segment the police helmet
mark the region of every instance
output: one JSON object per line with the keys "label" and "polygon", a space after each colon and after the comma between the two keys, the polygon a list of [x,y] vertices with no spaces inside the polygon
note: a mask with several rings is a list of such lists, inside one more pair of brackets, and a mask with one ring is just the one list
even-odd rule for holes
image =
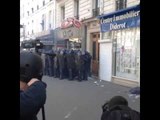
{"label": "police helmet", "polygon": [[41,79],[43,75],[43,65],[41,57],[35,53],[28,51],[21,51],[20,54],[20,80],[27,83],[33,78],[37,78],[37,79],[41,80]]}

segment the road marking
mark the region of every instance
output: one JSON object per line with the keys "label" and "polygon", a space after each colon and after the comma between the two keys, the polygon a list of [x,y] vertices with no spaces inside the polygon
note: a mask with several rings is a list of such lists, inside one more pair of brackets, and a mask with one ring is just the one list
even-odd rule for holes
{"label": "road marking", "polygon": [[101,87],[104,87],[104,85],[101,85]]}
{"label": "road marking", "polygon": [[68,114],[63,118],[65,119],[69,118],[74,111],[77,110],[77,107],[74,107],[72,111],[68,112]]}

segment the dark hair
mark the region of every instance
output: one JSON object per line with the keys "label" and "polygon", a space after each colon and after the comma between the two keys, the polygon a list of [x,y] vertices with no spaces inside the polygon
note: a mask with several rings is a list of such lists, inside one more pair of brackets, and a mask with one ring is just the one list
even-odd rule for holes
{"label": "dark hair", "polygon": [[43,74],[42,70],[43,72],[43,65],[41,57],[35,53],[33,53],[29,51],[21,51],[20,54],[20,80],[27,83],[33,78],[37,78],[37,79],[41,80]]}
{"label": "dark hair", "polygon": [[120,96],[116,96],[112,98],[111,98],[108,104],[109,108],[119,105],[123,105],[128,106],[128,102],[124,97]]}
{"label": "dark hair", "polygon": [[119,105],[123,105],[128,106],[128,102],[124,97],[120,96],[116,96],[112,97],[108,102],[107,100],[105,103],[102,107],[103,112],[108,111],[112,108]]}

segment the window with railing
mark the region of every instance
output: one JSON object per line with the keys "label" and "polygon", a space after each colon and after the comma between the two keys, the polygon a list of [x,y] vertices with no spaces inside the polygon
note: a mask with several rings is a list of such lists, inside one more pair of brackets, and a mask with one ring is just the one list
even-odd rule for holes
{"label": "window with railing", "polygon": [[39,10],[39,5],[37,5],[37,10]]}
{"label": "window with railing", "polygon": [[74,17],[77,19],[79,19],[79,0],[74,0]]}
{"label": "window with railing", "polygon": [[92,9],[92,11],[93,17],[98,16],[100,12],[99,13],[99,8],[95,8],[97,9]]}
{"label": "window with railing", "polygon": [[93,17],[97,16],[101,13],[99,12],[100,10],[100,0],[93,0],[93,6],[92,13]]}
{"label": "window with railing", "polygon": [[116,10],[118,10],[125,9],[127,6],[127,0],[116,0]]}

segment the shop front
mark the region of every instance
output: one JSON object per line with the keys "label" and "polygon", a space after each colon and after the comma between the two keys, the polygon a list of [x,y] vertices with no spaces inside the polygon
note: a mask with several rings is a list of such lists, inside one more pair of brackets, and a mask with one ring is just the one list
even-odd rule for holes
{"label": "shop front", "polygon": [[59,39],[57,39],[57,48],[75,49],[81,49],[82,39],[81,35],[82,37],[81,21],[80,23],[77,19],[73,18],[68,18],[61,23],[61,28],[59,30],[58,34],[59,38],[58,36]]}
{"label": "shop front", "polygon": [[128,8],[109,14],[98,17],[100,18],[101,30],[101,40],[99,41],[100,45],[100,76],[99,74],[100,79],[108,81],[112,81],[112,82],[127,86],[136,86],[140,85],[140,5],[139,5]]}
{"label": "shop front", "polygon": [[92,56],[91,67],[92,76],[96,77],[97,79],[99,75],[99,42],[98,42],[100,39],[100,28],[99,19],[98,19],[94,17],[95,18],[90,18],[83,20],[83,22],[85,25],[87,29],[86,32],[86,49],[91,55]]}

